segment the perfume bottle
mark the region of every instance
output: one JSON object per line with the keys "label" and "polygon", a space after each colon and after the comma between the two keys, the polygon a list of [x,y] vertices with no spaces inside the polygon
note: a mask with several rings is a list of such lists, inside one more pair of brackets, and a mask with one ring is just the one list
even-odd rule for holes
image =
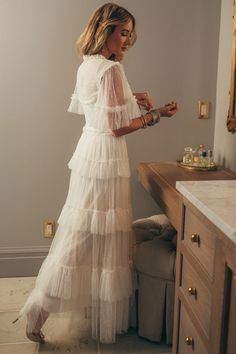
{"label": "perfume bottle", "polygon": [[202,157],[202,153],[204,148],[204,144],[200,144],[200,145],[196,147],[196,148],[193,152],[193,165],[197,167],[198,166],[200,165],[201,157]]}
{"label": "perfume bottle", "polygon": [[198,154],[198,150],[197,147],[194,151],[193,149],[193,160],[192,164],[195,166],[198,166],[198,162],[199,158]]}
{"label": "perfume bottle", "polygon": [[202,154],[200,161],[200,166],[203,167],[208,167],[208,161],[207,152],[208,151],[204,150],[203,149]]}
{"label": "perfume bottle", "polygon": [[213,151],[211,150],[207,150],[207,159],[208,167],[211,167],[215,165],[213,155]]}
{"label": "perfume bottle", "polygon": [[193,155],[192,148],[190,147],[185,147],[184,150],[183,159],[183,163],[188,164],[192,164],[193,159]]}
{"label": "perfume bottle", "polygon": [[197,164],[199,167],[203,167],[204,163],[204,160],[206,156],[202,156],[205,155],[204,150],[205,152],[204,148],[204,144],[200,144],[197,150],[197,154],[198,158]]}

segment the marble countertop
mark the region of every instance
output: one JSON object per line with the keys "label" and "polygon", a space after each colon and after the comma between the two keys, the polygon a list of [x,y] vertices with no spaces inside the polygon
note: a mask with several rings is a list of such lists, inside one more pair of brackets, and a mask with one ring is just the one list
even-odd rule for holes
{"label": "marble countertop", "polygon": [[236,243],[236,180],[215,180],[213,181],[180,181],[176,182],[176,189],[209,219],[214,224],[231,239]]}

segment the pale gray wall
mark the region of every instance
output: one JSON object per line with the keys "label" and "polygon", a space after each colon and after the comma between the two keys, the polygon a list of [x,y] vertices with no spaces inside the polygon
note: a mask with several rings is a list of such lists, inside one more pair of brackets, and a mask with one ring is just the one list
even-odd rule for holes
{"label": "pale gray wall", "polygon": [[222,0],[221,13],[220,35],[219,46],[218,74],[217,85],[217,94],[216,117],[215,127],[214,146],[214,151],[217,162],[232,170],[236,171],[236,134],[228,133],[226,125],[226,118],[228,113],[229,103],[229,95],[231,67],[232,49],[233,27],[233,21],[232,17],[233,11],[233,0]]}
{"label": "pale gray wall", "polygon": [[[67,164],[79,139],[84,121],[81,117],[66,112],[74,86],[77,67],[80,62],[74,50],[74,43],[86,24],[89,16],[95,8],[105,2],[96,0],[83,1],[79,0],[0,0],[1,92],[1,137],[0,141],[1,163],[1,219],[0,250],[15,248],[36,250],[48,246],[51,242],[42,238],[42,224],[44,219],[51,218],[57,220],[67,194],[70,173]],[[220,0],[142,0],[115,1],[126,7],[135,15],[137,22],[138,41],[128,54],[124,63],[129,81],[134,91],[148,90],[153,97],[155,105],[161,105],[171,100],[178,101],[180,110],[175,119],[162,121],[158,126],[133,133],[127,137],[132,173],[132,187],[134,214],[135,218],[158,212],[157,206],[138,183],[136,170],[139,161],[174,161],[181,157],[184,146],[202,143],[213,146],[218,43],[220,10]],[[208,100],[212,102],[211,119],[204,121],[197,120],[197,103],[199,99]]]}

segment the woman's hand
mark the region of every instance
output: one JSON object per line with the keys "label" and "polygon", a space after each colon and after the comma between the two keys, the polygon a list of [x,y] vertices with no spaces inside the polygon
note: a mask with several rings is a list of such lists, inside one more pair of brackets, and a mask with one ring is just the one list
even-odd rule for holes
{"label": "woman's hand", "polygon": [[145,93],[134,93],[132,94],[136,97],[138,105],[143,107],[147,110],[149,110],[153,108],[153,105],[152,100],[150,96],[147,92],[143,92]]}
{"label": "woman's hand", "polygon": [[173,101],[171,102],[166,104],[165,106],[158,109],[159,112],[161,117],[171,117],[175,114],[177,113],[178,109],[177,103]]}

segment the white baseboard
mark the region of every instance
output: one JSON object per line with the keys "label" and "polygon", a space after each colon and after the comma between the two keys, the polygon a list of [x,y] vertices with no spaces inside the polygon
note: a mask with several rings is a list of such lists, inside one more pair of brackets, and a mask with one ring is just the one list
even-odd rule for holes
{"label": "white baseboard", "polygon": [[0,277],[11,277],[32,276],[36,276],[43,261],[46,257],[49,250],[49,246],[47,247],[37,246],[39,247],[0,247]]}

